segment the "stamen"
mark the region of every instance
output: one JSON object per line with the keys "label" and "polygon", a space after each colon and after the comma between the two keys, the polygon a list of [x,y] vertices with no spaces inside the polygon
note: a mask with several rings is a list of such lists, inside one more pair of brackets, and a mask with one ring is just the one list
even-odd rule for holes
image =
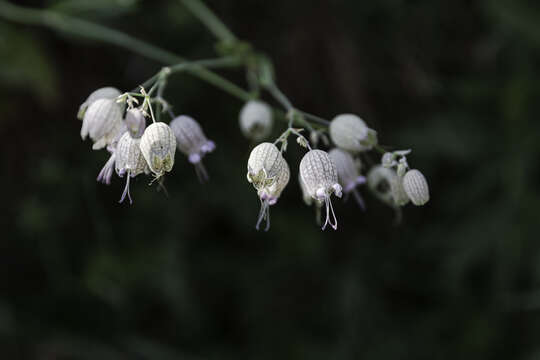
{"label": "stamen", "polygon": [[133,203],[132,199],[130,195],[129,187],[130,183],[131,173],[128,169],[127,176],[127,178],[125,187],[121,198],[119,202],[120,203],[122,203],[127,195],[128,198],[131,206],[132,202]]}
{"label": "stamen", "polygon": [[[337,229],[337,219],[335,215],[331,201],[329,196],[325,196],[326,214],[326,219],[324,224],[322,228],[322,230],[326,230],[325,229],[328,224],[335,230]],[[333,217],[333,222],[332,224],[332,219]]]}
{"label": "stamen", "polygon": [[268,200],[264,199],[266,200],[261,200],[261,206],[256,225],[256,230],[260,230],[259,229],[260,224],[264,218],[266,221],[266,226],[265,231],[268,231],[270,227],[270,221],[269,206]]}

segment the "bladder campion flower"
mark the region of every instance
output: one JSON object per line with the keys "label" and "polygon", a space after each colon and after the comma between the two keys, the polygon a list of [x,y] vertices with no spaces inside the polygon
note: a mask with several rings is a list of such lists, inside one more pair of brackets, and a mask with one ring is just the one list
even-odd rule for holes
{"label": "bladder campion flower", "polygon": [[119,138],[125,130],[125,124],[122,118],[122,110],[121,106],[111,99],[98,99],[91,104],[85,113],[81,130],[81,136],[83,140],[88,136],[94,141],[93,148],[95,150],[102,149]]}
{"label": "bladder campion flower", "polygon": [[202,163],[202,159],[206,153],[212,152],[215,148],[215,143],[212,141],[207,139],[200,125],[191,117],[183,115],[175,118],[171,121],[170,126],[176,138],[176,142],[179,150],[186,155],[191,163],[194,164],[197,175],[200,181],[205,181],[208,179],[207,173]]}
{"label": "bladder campion flower", "polygon": [[98,89],[91,93],[85,101],[80,106],[77,116],[78,119],[83,120],[86,111],[91,104],[97,100],[102,99],[115,99],[122,94],[117,88],[111,87],[104,87],[99,89]]}
{"label": "bladder campion flower", "polygon": [[127,174],[126,185],[119,203],[123,202],[127,194],[131,205],[132,201],[129,190],[130,182],[130,178],[134,177],[144,172],[148,165],[144,157],[141,152],[140,145],[141,139],[132,137],[129,132],[125,132],[118,142],[115,152],[116,162],[115,168],[118,176],[122,177]]}
{"label": "bladder campion flower", "polygon": [[270,228],[270,222],[269,207],[275,204],[289,180],[290,176],[289,166],[279,150],[274,144],[266,142],[258,145],[251,151],[247,167],[247,179],[255,188],[261,202],[261,206],[256,226],[257,231],[263,219],[266,219],[266,225],[265,232]]}
{"label": "bladder campion flower", "polygon": [[[342,188],[338,181],[337,169],[327,153],[321,150],[310,150],[305,154],[300,163],[300,175],[308,193],[314,199],[323,202],[324,200],[326,207],[326,219],[322,229],[324,230],[328,224],[335,230],[337,227],[337,221],[330,198],[332,193],[339,197],[342,195]],[[330,218],[330,214],[334,221]]]}
{"label": "bladder campion flower", "polygon": [[347,152],[338,148],[331,149],[328,154],[336,167],[339,182],[342,187],[346,195],[352,193],[359,206],[363,209],[365,209],[365,203],[356,188],[357,186],[365,183],[366,181],[365,177],[359,174],[359,167],[352,156]]}
{"label": "bladder campion flower", "polygon": [[174,160],[176,148],[176,139],[170,127],[166,124],[162,122],[157,122],[148,126],[141,137],[140,146],[141,151],[149,167],[156,179],[171,171],[174,164]]}
{"label": "bladder campion flower", "polygon": [[261,141],[269,135],[272,129],[273,121],[271,108],[264,102],[256,100],[249,100],[242,108],[239,117],[240,128],[245,137],[254,141]]}
{"label": "bladder campion flower", "polygon": [[370,150],[373,146],[377,144],[377,133],[373,130],[367,127],[366,123],[359,117],[353,114],[342,114],[335,117],[331,122],[329,128],[330,136],[333,142],[341,149],[354,153]]}
{"label": "bladder campion flower", "polygon": [[419,171],[415,169],[411,169],[405,174],[403,178],[403,187],[405,192],[408,196],[414,205],[421,206],[428,202],[430,197],[429,194],[429,190],[427,182],[423,174]]}

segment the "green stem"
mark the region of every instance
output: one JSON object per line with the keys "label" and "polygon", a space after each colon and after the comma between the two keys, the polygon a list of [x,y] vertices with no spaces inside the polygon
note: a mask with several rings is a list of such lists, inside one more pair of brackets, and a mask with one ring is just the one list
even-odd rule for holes
{"label": "green stem", "polygon": [[277,101],[288,111],[295,109],[290,101],[276,85],[272,83],[271,85],[267,87],[268,90]]}
{"label": "green stem", "polygon": [[[162,80],[163,81],[171,74],[182,71],[186,71],[192,68],[219,68],[232,67],[242,65],[242,63],[238,58],[234,57],[226,57],[222,58],[212,59],[207,59],[191,61],[185,61],[177,64],[162,68],[158,73],[154,75],[150,78],[143,82],[140,86],[146,88],[158,81]],[[167,69],[166,73],[163,72]]]}
{"label": "green stem", "polygon": [[[185,61],[184,58],[168,51],[132,37],[126,34],[104,26],[70,16],[61,14],[48,10],[32,9],[14,5],[4,0],[0,0],[0,18],[10,21],[14,21],[19,23],[44,26],[61,32],[70,34],[115,45],[159,62],[167,64],[179,63]],[[224,78],[211,71],[199,66],[200,67],[186,68],[187,72],[244,101],[248,101],[252,98],[251,94]]]}
{"label": "green stem", "polygon": [[315,122],[321,125],[328,126],[330,123],[331,122],[327,120],[312,114],[308,113],[304,111],[296,109],[299,112],[307,118],[314,122]]}
{"label": "green stem", "polygon": [[222,41],[227,42],[234,42],[237,40],[235,36],[219,18],[200,0],[181,0],[185,7],[205,25],[216,37]]}

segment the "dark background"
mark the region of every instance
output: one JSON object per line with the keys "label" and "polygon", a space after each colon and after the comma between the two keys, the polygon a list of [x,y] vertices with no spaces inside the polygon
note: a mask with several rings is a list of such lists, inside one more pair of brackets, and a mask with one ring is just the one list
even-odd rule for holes
{"label": "dark background", "polygon": [[[362,214],[354,202],[334,201],[340,229],[323,232],[315,225],[313,210],[303,204],[296,179],[301,150],[293,143],[286,155],[293,177],[278,204],[271,209],[273,225],[268,233],[254,231],[259,201],[244,175],[251,144],[240,135],[237,119],[242,102],[187,74],[173,75],[165,94],[177,112],[196,117],[219,148],[204,160],[212,181],[200,186],[190,163],[178,152],[174,170],[166,180],[169,199],[141,176],[132,184],[133,206],[118,203],[124,182],[116,177],[109,188],[94,181],[108,154],[91,150],[91,143],[80,141],[77,108],[91,91],[108,84],[128,91],[158,71],[162,65],[121,49],[41,28],[0,20],[0,186],[1,191],[0,290],[0,358],[9,359],[535,359],[540,356],[540,216],[539,115],[540,5],[533,0],[437,1],[429,0],[337,1],[212,1],[207,2],[239,38],[247,40],[274,60],[278,84],[298,107],[329,119],[342,112],[357,113],[379,132],[380,144],[413,149],[408,162],[428,177],[432,199],[425,207],[406,206],[402,225],[392,227],[393,211],[365,193],[368,211]],[[11,1],[18,4],[55,9],[118,29],[191,59],[214,58],[214,37],[177,1]],[[229,69],[220,73],[246,88],[244,73]],[[283,129],[284,123],[276,123],[275,136]]]}

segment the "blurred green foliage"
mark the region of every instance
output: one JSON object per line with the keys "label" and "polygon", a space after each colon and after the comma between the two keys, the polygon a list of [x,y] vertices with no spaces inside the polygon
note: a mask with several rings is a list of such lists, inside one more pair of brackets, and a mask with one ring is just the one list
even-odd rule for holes
{"label": "blurred green foliage", "polygon": [[[245,165],[250,147],[236,126],[241,102],[186,74],[172,76],[165,94],[177,112],[197,117],[219,148],[205,160],[212,182],[200,186],[191,167],[179,153],[173,174],[166,180],[169,198],[140,178],[133,183],[134,206],[117,203],[124,182],[117,178],[109,188],[93,181],[108,155],[79,140],[78,106],[93,89],[108,85],[130,90],[159,70],[161,65],[122,50],[37,28],[0,20],[0,123],[3,201],[0,221],[4,234],[0,243],[0,354],[3,359],[514,359],[536,359],[540,353],[540,243],[538,236],[540,189],[538,99],[540,95],[540,4],[531,0],[437,1],[219,1],[207,2],[239,37],[250,42],[274,59],[278,84],[298,107],[328,118],[343,112],[359,113],[377,131],[382,145],[414,149],[408,162],[428,176],[433,200],[424,208],[405,207],[403,224],[391,227],[393,212],[367,195],[368,211],[363,214],[353,202],[335,203],[340,230],[322,233],[315,224],[313,210],[304,206],[294,176],[272,213],[272,228],[267,234],[253,230],[259,204],[254,191],[245,180]],[[17,1],[23,5],[46,7],[85,18],[119,29],[192,59],[213,57],[214,38],[176,1],[61,1]],[[301,150],[291,145],[287,158],[295,175]],[[227,70],[224,75],[245,87],[244,73]]]}

